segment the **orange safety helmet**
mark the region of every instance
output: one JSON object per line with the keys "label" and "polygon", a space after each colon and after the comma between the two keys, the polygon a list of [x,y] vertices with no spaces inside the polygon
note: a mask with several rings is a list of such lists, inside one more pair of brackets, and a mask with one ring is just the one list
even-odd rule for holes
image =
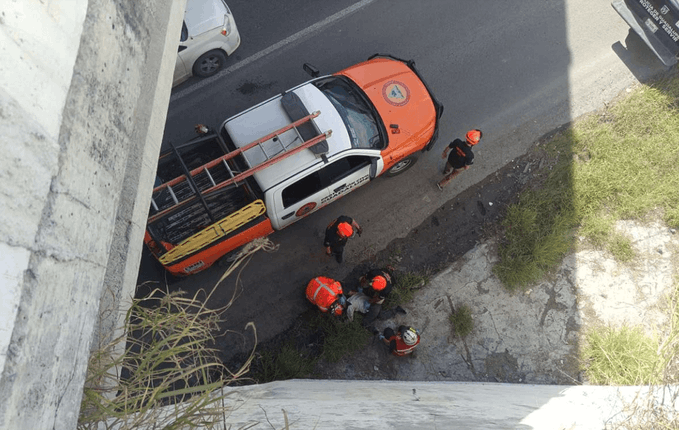
{"label": "orange safety helmet", "polygon": [[387,282],[385,278],[382,276],[377,275],[373,278],[370,284],[373,289],[377,291],[380,291],[387,287]]}
{"label": "orange safety helmet", "polygon": [[[306,290],[306,296],[308,300],[319,308],[322,312],[326,312],[330,311],[339,315],[343,312],[343,305],[346,300],[340,283],[328,277],[321,276],[313,279],[308,283]],[[339,313],[336,311],[339,305]]]}
{"label": "orange safety helmet", "polygon": [[341,222],[337,227],[337,231],[340,237],[344,238],[348,238],[352,236],[353,234],[353,229],[351,225],[349,223],[345,222]]}
{"label": "orange safety helmet", "polygon": [[466,135],[466,140],[469,145],[475,145],[479,143],[482,137],[482,133],[481,130],[475,129],[468,131]]}
{"label": "orange safety helmet", "polygon": [[340,316],[344,313],[344,307],[338,300],[331,305],[329,309],[329,313],[336,316]]}

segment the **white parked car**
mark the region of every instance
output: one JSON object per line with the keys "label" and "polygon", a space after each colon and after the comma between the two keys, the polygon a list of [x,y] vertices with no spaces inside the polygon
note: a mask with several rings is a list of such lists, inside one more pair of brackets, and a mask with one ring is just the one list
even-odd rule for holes
{"label": "white parked car", "polygon": [[229,8],[223,0],[188,0],[183,22],[174,75],[173,86],[180,84],[191,76],[208,77],[218,72],[223,66],[227,57],[237,49],[241,40],[234,18]]}

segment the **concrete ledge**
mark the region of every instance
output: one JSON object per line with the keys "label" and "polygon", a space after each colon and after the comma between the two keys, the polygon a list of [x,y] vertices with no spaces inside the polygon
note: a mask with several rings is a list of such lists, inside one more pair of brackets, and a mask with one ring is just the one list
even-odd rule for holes
{"label": "concrete ledge", "polygon": [[374,430],[449,429],[481,430],[504,429],[538,429],[542,430],[585,429],[601,429],[606,425],[626,418],[625,407],[638,397],[651,396],[659,404],[665,398],[665,407],[676,409],[679,405],[676,399],[679,387],[658,388],[653,391],[648,387],[608,387],[586,386],[531,385],[488,383],[366,381],[292,380],[224,390],[232,410],[225,420],[228,428],[248,428],[252,429],[283,428],[285,423],[284,410],[291,428],[302,429],[370,429]]}

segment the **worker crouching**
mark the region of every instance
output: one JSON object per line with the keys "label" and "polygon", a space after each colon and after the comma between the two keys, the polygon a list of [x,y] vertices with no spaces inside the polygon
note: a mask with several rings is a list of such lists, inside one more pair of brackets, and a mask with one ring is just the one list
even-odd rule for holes
{"label": "worker crouching", "polygon": [[383,335],[380,335],[380,339],[388,346],[391,353],[397,356],[405,356],[413,353],[415,349],[420,342],[420,336],[418,331],[414,328],[402,325],[396,333],[389,327],[384,330]]}
{"label": "worker crouching", "polygon": [[341,316],[346,308],[346,298],[343,293],[342,287],[339,282],[327,277],[320,276],[311,280],[306,287],[306,296],[308,300],[319,308],[322,312],[331,314],[337,316]]}

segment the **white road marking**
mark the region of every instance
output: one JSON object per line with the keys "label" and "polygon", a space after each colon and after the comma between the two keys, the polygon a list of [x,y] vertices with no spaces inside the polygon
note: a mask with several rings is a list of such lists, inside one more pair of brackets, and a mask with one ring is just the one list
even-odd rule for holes
{"label": "white road marking", "polygon": [[323,20],[318,22],[259,52],[219,72],[215,75],[209,78],[203,79],[191,86],[172,95],[170,101],[173,102],[194,92],[211,83],[276,51],[284,47],[300,40],[348,16],[376,1],[377,0],[362,0],[357,3],[330,16]]}

